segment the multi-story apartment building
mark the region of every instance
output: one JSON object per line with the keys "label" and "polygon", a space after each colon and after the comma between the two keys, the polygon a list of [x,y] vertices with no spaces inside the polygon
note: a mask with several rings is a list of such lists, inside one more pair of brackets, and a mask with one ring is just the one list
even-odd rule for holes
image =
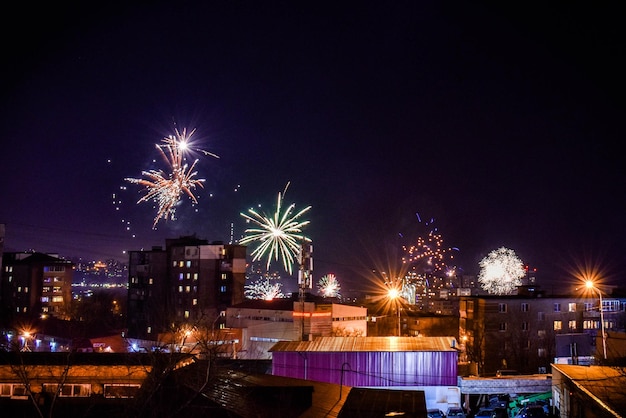
{"label": "multi-story apartment building", "polygon": [[0,304],[2,311],[2,317],[9,321],[38,318],[42,315],[49,315],[62,319],[68,319],[72,297],[72,285],[74,265],[71,261],[65,260],[56,255],[33,252],[10,252],[3,254],[2,273],[0,284]]}
{"label": "multi-story apartment building", "polygon": [[155,341],[160,333],[172,330],[172,325],[208,323],[210,326],[219,327],[219,322],[225,315],[226,308],[244,300],[244,292],[246,265],[246,247],[239,245],[228,245],[221,243],[213,243],[193,237],[182,237],[178,239],[167,239],[164,251],[160,246],[148,251],[130,251],[129,258],[128,322],[128,337]]}
{"label": "multi-story apartment building", "polygon": [[[596,336],[600,334],[602,329],[598,298],[591,295],[549,296],[536,292],[518,292],[517,295],[498,296],[490,295],[461,297],[459,333],[467,358],[476,364],[480,375],[495,374],[498,369],[513,369],[526,373],[548,372],[556,354],[555,334],[580,333],[588,334],[592,345],[597,343]],[[604,330],[622,330],[624,326],[626,299],[604,297],[603,304]],[[602,354],[602,347],[596,347],[596,353]]]}

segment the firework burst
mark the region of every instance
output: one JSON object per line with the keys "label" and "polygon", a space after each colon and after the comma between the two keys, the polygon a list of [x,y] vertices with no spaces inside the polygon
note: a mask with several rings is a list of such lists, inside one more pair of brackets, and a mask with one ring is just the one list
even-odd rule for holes
{"label": "firework burst", "polygon": [[265,276],[245,286],[244,293],[247,299],[270,300],[285,297],[282,291],[282,283],[278,282],[271,283],[273,282],[269,277]]}
{"label": "firework burst", "polygon": [[168,174],[162,170],[149,170],[141,172],[144,177],[140,179],[126,178],[128,182],[144,186],[146,193],[137,203],[152,201],[157,205],[157,213],[154,219],[153,228],[155,228],[160,219],[175,220],[175,212],[182,196],[187,195],[195,205],[199,202],[193,192],[196,187],[203,187],[204,179],[196,179],[197,172],[195,170],[198,158],[190,165],[185,162],[184,154],[188,151],[197,151],[218,158],[215,154],[193,147],[190,141],[195,129],[188,134],[185,128],[182,132],[175,129],[176,136],[171,135],[163,139],[161,144],[156,144],[157,149],[169,168]]}
{"label": "firework burst", "polygon": [[526,273],[523,263],[517,256],[513,250],[503,247],[492,251],[479,263],[481,269],[478,276],[478,281],[485,290],[492,294],[502,295],[512,293],[517,287],[521,285],[521,279]]}
{"label": "firework burst", "polygon": [[336,298],[340,297],[340,291],[341,287],[339,282],[334,274],[327,274],[320,279],[318,283],[318,293],[325,297],[331,297]]}
{"label": "firework burst", "polygon": [[253,209],[249,209],[249,214],[241,213],[247,222],[253,222],[257,227],[244,230],[247,236],[240,240],[240,244],[255,243],[259,246],[252,252],[253,262],[266,258],[266,268],[269,272],[271,262],[281,260],[285,270],[292,274],[292,267],[299,251],[302,242],[312,242],[309,238],[302,234],[302,229],[311,221],[301,221],[300,217],[306,213],[311,207],[311,205],[295,213],[295,203],[283,208],[283,199],[289,185],[288,182],[283,192],[278,194],[276,210],[271,216],[265,214],[261,215]]}

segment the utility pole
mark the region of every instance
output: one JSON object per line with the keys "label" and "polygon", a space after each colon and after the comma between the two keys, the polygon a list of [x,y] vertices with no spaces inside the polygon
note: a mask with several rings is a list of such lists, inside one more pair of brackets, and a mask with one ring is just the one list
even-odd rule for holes
{"label": "utility pole", "polygon": [[308,340],[305,334],[305,328],[304,324],[305,320],[305,314],[304,310],[305,302],[305,295],[306,289],[312,289],[313,254],[313,245],[303,240],[301,245],[299,255],[298,253],[299,270],[298,275],[299,295],[299,299],[301,310],[301,340],[304,341]]}

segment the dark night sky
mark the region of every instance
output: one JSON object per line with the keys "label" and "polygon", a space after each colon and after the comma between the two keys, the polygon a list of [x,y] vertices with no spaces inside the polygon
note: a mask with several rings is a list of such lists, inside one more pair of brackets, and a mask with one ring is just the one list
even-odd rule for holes
{"label": "dark night sky", "polygon": [[[162,1],[90,5],[61,2],[43,6],[17,6],[3,17],[2,151],[0,155],[0,223],[6,223],[5,251],[37,250],[95,259],[123,257],[122,251],[148,248],[184,234],[229,242],[231,221],[239,238],[246,227],[239,213],[259,203],[270,211],[278,193],[290,182],[285,200],[299,208],[311,205],[306,233],[314,240],[316,277],[335,272],[345,287],[359,286],[363,271],[387,262],[403,239],[410,242],[433,226],[425,223],[432,217],[447,246],[459,247],[457,264],[470,274],[478,273],[478,260],[501,245],[512,249],[544,279],[559,284],[576,262],[589,262],[601,267],[613,282],[622,279],[625,265],[625,181],[622,142],[624,138],[624,15],[611,5],[564,6],[498,5],[485,2],[325,2]],[[155,146],[176,127],[194,129],[202,148],[218,154],[221,159],[200,158],[198,176],[207,179],[195,209],[184,199],[176,221],[160,222],[156,231],[150,229],[155,212],[150,204],[134,204],[142,196],[140,188],[123,181],[127,177],[139,177],[158,157]],[[123,199],[118,211],[112,202],[113,192]]]}

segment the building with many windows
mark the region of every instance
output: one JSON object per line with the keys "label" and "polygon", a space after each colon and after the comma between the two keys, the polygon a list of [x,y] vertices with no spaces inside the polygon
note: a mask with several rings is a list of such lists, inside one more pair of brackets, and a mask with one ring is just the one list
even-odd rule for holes
{"label": "building with many windows", "polygon": [[72,295],[72,284],[74,265],[71,261],[63,259],[56,255],[33,252],[9,252],[3,254],[2,263],[2,272],[0,284],[0,304],[2,311],[2,317],[10,323],[14,320],[20,320],[38,318],[43,315],[49,315],[62,319],[68,319]]}
{"label": "building with many windows", "polygon": [[605,332],[623,330],[625,313],[626,299],[604,297],[602,303],[602,311],[604,323],[602,328],[598,297],[591,295],[549,296],[536,292],[518,292],[518,294],[502,296],[490,295],[461,297],[459,332],[468,359],[476,364],[478,375],[495,374],[498,369],[513,369],[526,373],[547,373],[556,356],[556,335],[563,334],[582,333],[588,336],[590,344],[595,345],[596,358],[602,353],[602,347],[597,345],[597,337],[604,327]]}
{"label": "building with many windows", "polygon": [[129,337],[156,341],[158,334],[172,330],[172,326],[184,324],[198,325],[203,324],[219,328],[225,314],[226,308],[243,301],[246,269],[246,247],[239,245],[229,245],[217,242],[213,243],[193,237],[183,237],[176,239],[167,239],[165,249],[157,246],[151,250],[129,251],[128,332]]}

